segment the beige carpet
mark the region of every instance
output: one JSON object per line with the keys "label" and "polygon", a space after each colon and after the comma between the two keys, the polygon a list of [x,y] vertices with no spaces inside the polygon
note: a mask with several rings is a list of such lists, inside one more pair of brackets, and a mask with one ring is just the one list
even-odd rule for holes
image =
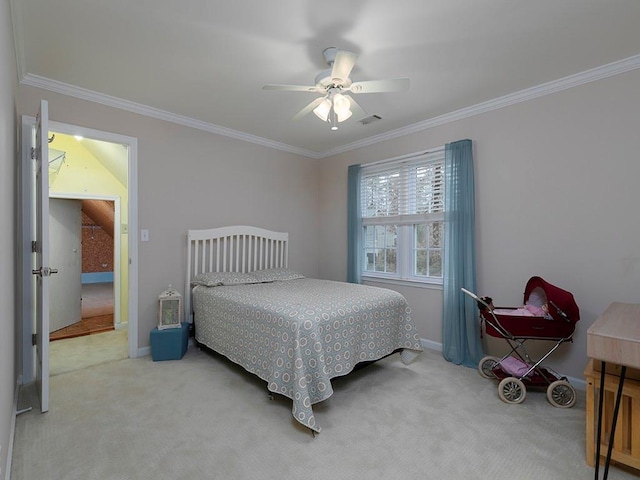
{"label": "beige carpet", "polygon": [[[407,367],[395,355],[334,382],[335,395],[315,407],[316,417],[324,431],[314,438],[291,418],[291,402],[281,397],[268,401],[265,384],[224,360],[191,347],[180,361],[154,362],[149,358],[119,360],[51,377],[51,409],[46,415],[32,411],[18,416],[12,468],[12,480],[51,479],[81,480],[270,479],[554,479],[593,479],[593,470],[585,464],[585,417],[583,392],[574,408],[566,410],[551,407],[543,392],[529,392],[523,405],[506,405],[498,399],[496,382],[481,378],[475,370],[446,363],[438,352],[428,351]],[[613,467],[608,478],[619,480],[638,477]],[[20,400],[20,408],[34,400],[27,390]]]}
{"label": "beige carpet", "polygon": [[49,358],[50,368],[50,377],[108,362],[128,358],[128,342],[127,329],[122,329],[72,338],[58,340],[50,343],[50,354]]}

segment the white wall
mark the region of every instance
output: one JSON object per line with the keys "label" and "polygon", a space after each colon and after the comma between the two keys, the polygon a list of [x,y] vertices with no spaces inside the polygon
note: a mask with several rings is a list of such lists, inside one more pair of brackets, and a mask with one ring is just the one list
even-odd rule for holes
{"label": "white wall", "polygon": [[[637,141],[640,124],[640,71],[636,70],[508,107],[325,159],[321,163],[320,277],[342,280],[346,278],[346,178],[348,165],[375,161],[436,147],[451,141],[467,138],[474,140],[478,279],[479,293],[490,295],[501,305],[519,305],[525,285],[530,276],[539,275],[548,281],[573,293],[582,313],[572,344],[564,345],[547,363],[559,372],[580,379],[586,364],[586,330],[612,301],[640,303],[640,186],[640,145]],[[441,343],[441,291],[407,288],[398,289],[407,296],[414,311],[422,338]],[[486,348],[489,354],[502,350],[506,342],[492,340]]]}
{"label": "white wall", "polygon": [[157,323],[157,295],[170,284],[183,293],[186,270],[186,233],[189,228],[205,228],[237,224],[253,225],[290,233],[290,265],[310,277],[318,274],[318,188],[316,178],[319,161],[116,109],[98,104],[30,87],[19,86],[18,110],[21,115],[35,115],[40,99],[48,100],[50,120],[135,137],[138,141],[138,227],[149,230],[150,241],[139,243],[138,333],[140,347],[149,346],[149,333]]}
{"label": "white wall", "polygon": [[16,381],[16,350],[14,346],[17,342],[16,333],[15,285],[16,281],[16,238],[18,234],[17,220],[16,183],[15,152],[17,148],[15,102],[17,76],[9,0],[0,0],[0,190],[1,194],[0,209],[0,253],[0,418],[0,475],[5,476],[10,434],[13,415],[13,404]]}

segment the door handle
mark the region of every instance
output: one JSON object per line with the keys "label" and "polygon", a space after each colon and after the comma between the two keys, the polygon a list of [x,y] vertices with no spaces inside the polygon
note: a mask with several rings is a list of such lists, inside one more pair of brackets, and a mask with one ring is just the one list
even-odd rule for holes
{"label": "door handle", "polygon": [[53,274],[57,274],[58,273],[58,269],[56,269],[48,267],[40,267],[40,268],[33,270],[32,269],[32,274],[47,277]]}

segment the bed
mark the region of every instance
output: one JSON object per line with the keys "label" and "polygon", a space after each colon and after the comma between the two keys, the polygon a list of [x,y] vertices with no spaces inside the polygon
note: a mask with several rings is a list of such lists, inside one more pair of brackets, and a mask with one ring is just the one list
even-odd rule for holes
{"label": "bed", "polygon": [[322,430],[314,417],[313,405],[330,397],[333,392],[330,379],[350,373],[360,363],[374,361],[398,351],[403,362],[410,363],[422,350],[419,337],[406,299],[400,294],[389,289],[324,280],[307,278],[288,266],[288,234],[247,226],[234,226],[202,230],[189,230],[185,306],[188,317],[194,324],[196,342],[224,356],[266,382],[268,390],[291,399],[293,419],[315,432]]}

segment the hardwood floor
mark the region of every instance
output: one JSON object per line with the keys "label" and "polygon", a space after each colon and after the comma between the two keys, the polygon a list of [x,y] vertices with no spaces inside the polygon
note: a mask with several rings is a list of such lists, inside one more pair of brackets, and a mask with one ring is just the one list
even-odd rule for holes
{"label": "hardwood floor", "polygon": [[114,330],[114,322],[112,313],[107,315],[96,316],[82,319],[81,321],[64,328],[51,333],[50,334],[50,341],[53,341],[68,338],[72,338],[80,336],[89,335],[93,333],[97,333]]}

